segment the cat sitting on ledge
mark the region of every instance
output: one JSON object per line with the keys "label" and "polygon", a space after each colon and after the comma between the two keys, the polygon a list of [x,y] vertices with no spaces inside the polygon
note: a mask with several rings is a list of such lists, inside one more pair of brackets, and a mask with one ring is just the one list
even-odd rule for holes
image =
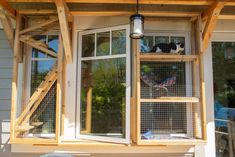
{"label": "cat sitting on ledge", "polygon": [[180,54],[180,52],[184,51],[184,44],[182,43],[176,43],[170,42],[172,43],[160,43],[155,45],[151,50],[151,52],[162,53],[169,53]]}

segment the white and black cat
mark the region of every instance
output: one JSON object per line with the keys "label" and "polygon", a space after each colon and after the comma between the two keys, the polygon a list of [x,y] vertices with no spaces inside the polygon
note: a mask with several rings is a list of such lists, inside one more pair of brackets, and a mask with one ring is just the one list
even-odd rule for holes
{"label": "white and black cat", "polygon": [[160,43],[155,45],[151,50],[151,52],[155,52],[160,53],[160,52],[167,53],[179,53],[183,51],[184,51],[184,44],[182,43],[176,43],[170,42],[172,43]]}

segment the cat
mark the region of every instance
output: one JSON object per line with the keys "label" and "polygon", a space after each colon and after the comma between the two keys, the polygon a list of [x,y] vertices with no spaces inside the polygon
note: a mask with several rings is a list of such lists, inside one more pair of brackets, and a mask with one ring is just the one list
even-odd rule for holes
{"label": "cat", "polygon": [[160,43],[155,45],[151,50],[151,52],[155,52],[160,53],[160,52],[167,53],[175,53],[177,54],[183,51],[184,51],[184,44],[182,43],[176,43],[170,42],[172,43]]}

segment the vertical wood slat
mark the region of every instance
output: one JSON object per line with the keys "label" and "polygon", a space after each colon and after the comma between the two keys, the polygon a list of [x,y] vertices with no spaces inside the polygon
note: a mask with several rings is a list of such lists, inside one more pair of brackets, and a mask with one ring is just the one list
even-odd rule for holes
{"label": "vertical wood slat", "polygon": [[62,100],[62,86],[63,76],[62,78],[63,70],[63,50],[62,39],[61,35],[59,35],[58,54],[58,59],[57,76],[57,80],[56,97],[56,139],[57,143],[60,143],[61,127],[61,116]]}
{"label": "vertical wood slat", "polygon": [[134,41],[136,42],[135,54],[136,56],[136,86],[137,92],[136,97],[136,101],[137,109],[136,107],[137,116],[136,121],[137,119],[137,130],[136,128],[137,134],[137,143],[138,145],[141,141],[141,125],[140,127],[141,123],[141,106],[140,101],[141,97],[140,94],[141,90],[140,81],[140,45],[139,40]]}
{"label": "vertical wood slat", "polygon": [[17,106],[17,89],[18,83],[17,85],[18,75],[18,66],[20,51],[20,45],[19,34],[21,27],[21,23],[22,19],[21,15],[17,13],[16,18],[16,25],[15,34],[14,47],[13,64],[12,81],[12,90],[11,107],[11,120],[10,137],[10,141],[13,141],[15,137],[15,126],[16,116],[17,110],[16,112]]}
{"label": "vertical wood slat", "polygon": [[197,40],[196,40],[198,45],[197,46],[198,49],[200,53],[199,56],[199,63],[200,81],[200,93],[201,115],[202,133],[202,139],[205,140],[207,139],[207,132],[206,125],[207,127],[206,116],[206,105],[205,84],[204,67],[204,51],[205,51],[202,40],[202,21],[201,16],[198,16],[197,23]]}

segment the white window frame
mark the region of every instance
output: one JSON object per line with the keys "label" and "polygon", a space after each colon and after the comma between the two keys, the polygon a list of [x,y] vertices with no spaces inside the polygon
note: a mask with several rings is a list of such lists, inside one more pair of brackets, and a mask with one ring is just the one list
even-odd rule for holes
{"label": "white window frame", "polygon": [[[190,36],[190,32],[182,31],[176,32],[178,31],[159,31],[161,32],[155,31],[149,31],[147,30],[145,34],[145,36],[168,36],[170,41],[172,36],[177,37],[184,37],[185,39],[185,55],[191,55],[191,50],[190,43],[191,45]],[[191,105],[187,103],[186,104],[186,113],[187,129],[186,134],[181,133],[179,134],[173,134],[175,135],[183,137],[192,137],[193,135],[193,127],[192,121],[189,120],[193,118],[191,113],[193,112],[192,109],[192,103]],[[185,62],[185,67],[186,91],[186,96],[192,97],[192,92],[187,86],[191,84],[192,84],[192,75],[186,75],[192,73],[191,63],[189,63]],[[154,42],[153,45],[154,47],[155,41],[152,42]],[[140,49],[139,51],[141,51]]]}
{"label": "white window frame", "polygon": [[[130,26],[128,25],[123,25],[121,26],[117,26],[91,30],[86,31],[82,31],[77,33],[78,37],[78,61],[77,70],[78,74],[77,81],[77,103],[76,108],[77,106],[76,117],[76,139],[83,139],[101,141],[105,142],[122,143],[129,144],[130,142],[130,106],[131,86],[131,72],[130,67],[131,69],[130,54],[130,40],[129,36],[130,32]],[[105,59],[118,58],[122,58],[125,57],[126,59],[126,108],[125,125],[126,123],[125,130],[125,138],[103,137],[105,136],[84,135],[80,132],[80,113],[81,113],[80,109],[81,103],[80,105],[81,81],[81,62],[84,60],[94,60]],[[111,32],[117,30],[122,30],[125,29],[126,31],[126,54],[120,54],[112,55],[110,54],[105,56],[87,57],[82,57],[82,36],[88,34],[94,34],[95,32],[95,40],[96,38],[96,34],[102,32]],[[112,40],[110,37],[110,50],[112,45]],[[95,50],[96,48],[96,39],[95,41]],[[96,54],[96,49],[95,52]]]}

